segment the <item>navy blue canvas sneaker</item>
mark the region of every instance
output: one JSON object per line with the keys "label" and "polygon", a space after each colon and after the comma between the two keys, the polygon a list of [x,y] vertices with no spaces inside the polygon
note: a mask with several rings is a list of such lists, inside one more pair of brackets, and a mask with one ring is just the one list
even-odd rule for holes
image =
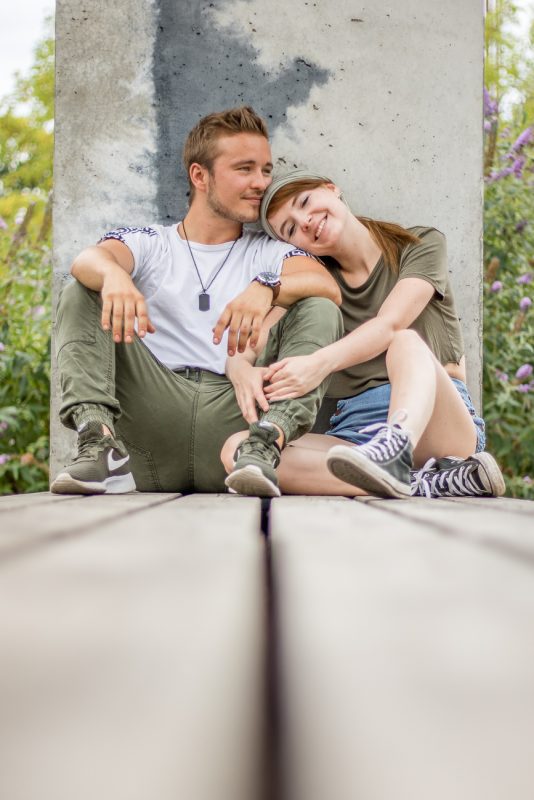
{"label": "navy blue canvas sneaker", "polygon": [[501,471],[492,455],[486,452],[480,452],[466,459],[447,457],[439,459],[431,459],[419,470],[411,472],[411,495],[430,498],[449,497],[498,497],[503,495],[505,491],[505,483]]}
{"label": "navy blue canvas sneaker", "polygon": [[386,497],[402,498],[410,496],[410,471],[413,465],[413,450],[408,434],[397,424],[387,424],[380,423],[364,428],[361,432],[378,431],[370,441],[362,445],[336,445],[329,450],[327,456],[327,464],[329,471],[342,481],[358,487],[371,494]]}

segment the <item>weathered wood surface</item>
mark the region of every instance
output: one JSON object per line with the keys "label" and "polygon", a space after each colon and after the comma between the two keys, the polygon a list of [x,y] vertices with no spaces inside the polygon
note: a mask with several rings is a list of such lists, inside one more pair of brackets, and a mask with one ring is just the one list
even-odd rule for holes
{"label": "weathered wood surface", "polygon": [[265,780],[265,579],[264,540],[259,536],[260,500],[244,498],[194,496],[176,499],[160,496],[136,495],[66,499],[33,498],[27,507],[23,498],[0,499],[0,544],[8,542],[0,566],[0,797],[9,800],[118,800],[249,800],[260,796]]}
{"label": "weathered wood surface", "polygon": [[272,503],[270,516],[273,580],[275,591],[283,797],[292,800],[356,799],[394,800],[533,800],[534,786],[534,504],[513,504],[505,500],[467,501],[370,501],[363,503],[315,498],[282,498]]}
{"label": "weathered wood surface", "polygon": [[[223,496],[140,495],[75,498],[41,495],[0,499],[0,797],[12,800],[165,800],[182,796],[198,800],[480,800],[531,800],[534,795],[534,503],[507,500],[351,501],[339,498],[281,498],[271,502],[269,549],[260,528],[260,500]],[[278,770],[269,769],[271,753],[279,754]]]}

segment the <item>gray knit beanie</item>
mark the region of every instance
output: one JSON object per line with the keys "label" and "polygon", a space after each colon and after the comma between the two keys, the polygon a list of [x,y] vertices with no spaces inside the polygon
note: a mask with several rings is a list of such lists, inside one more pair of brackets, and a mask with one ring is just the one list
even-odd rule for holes
{"label": "gray knit beanie", "polygon": [[264,193],[260,210],[260,221],[264,231],[272,238],[280,240],[280,238],[269,223],[267,219],[267,212],[272,199],[279,189],[293,182],[304,180],[313,180],[317,179],[327,183],[333,183],[331,178],[303,169],[296,169],[279,176],[274,179]]}

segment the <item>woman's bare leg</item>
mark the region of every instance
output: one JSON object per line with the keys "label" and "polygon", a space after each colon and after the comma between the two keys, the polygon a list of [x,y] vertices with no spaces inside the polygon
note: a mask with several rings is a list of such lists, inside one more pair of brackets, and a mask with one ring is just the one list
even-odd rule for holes
{"label": "woman's bare leg", "polygon": [[392,390],[388,420],[392,421],[397,413],[401,425],[410,435],[414,449],[414,458],[416,465],[421,465],[430,457],[438,458],[450,455],[466,458],[476,450],[476,430],[472,419],[456,387],[443,367],[420,337],[414,331],[404,330],[396,333],[388,350],[386,361]]}
{"label": "woman's bare leg", "polygon": [[[345,440],[320,434],[307,434],[292,442],[282,450],[280,465],[277,470],[280,488],[284,494],[341,496],[352,497],[367,494],[361,490],[336,478],[326,467],[326,452],[336,444],[346,444]],[[227,472],[233,469],[233,458],[235,451],[243,439],[247,438],[249,431],[243,431],[235,434],[227,440],[221,452],[221,458]]]}

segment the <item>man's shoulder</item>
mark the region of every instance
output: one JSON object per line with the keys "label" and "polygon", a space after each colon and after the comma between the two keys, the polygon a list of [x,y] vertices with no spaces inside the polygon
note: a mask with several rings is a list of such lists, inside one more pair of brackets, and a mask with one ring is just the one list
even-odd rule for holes
{"label": "man's shoulder", "polygon": [[256,252],[265,252],[282,257],[297,255],[309,256],[310,254],[300,249],[289,243],[271,238],[269,235],[262,231],[257,231],[249,229],[244,229],[241,239],[245,250],[249,248]]}

